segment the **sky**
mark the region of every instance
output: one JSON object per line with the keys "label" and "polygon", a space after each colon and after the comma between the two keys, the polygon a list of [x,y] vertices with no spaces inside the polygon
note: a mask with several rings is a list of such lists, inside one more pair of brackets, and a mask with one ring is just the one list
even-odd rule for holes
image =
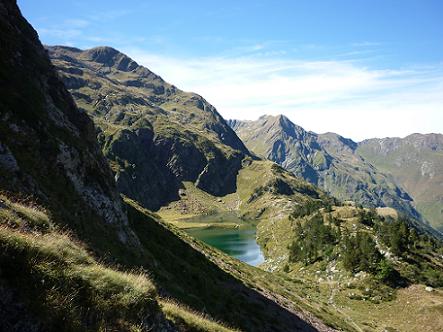
{"label": "sky", "polygon": [[18,0],[22,13],[38,32],[42,43],[49,45],[67,45],[85,49],[97,46],[113,46],[183,90],[198,93],[211,103],[227,119],[253,120],[264,114],[283,114],[305,129],[320,133],[335,132],[358,141],[372,137],[405,136],[412,133],[443,133],[443,0],[319,0],[193,1],[73,0],[69,1],[41,0]]}

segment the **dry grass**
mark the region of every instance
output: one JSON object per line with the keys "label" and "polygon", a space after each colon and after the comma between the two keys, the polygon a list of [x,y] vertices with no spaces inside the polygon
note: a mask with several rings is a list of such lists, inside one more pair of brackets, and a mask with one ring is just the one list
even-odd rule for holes
{"label": "dry grass", "polygon": [[129,330],[138,329],[147,318],[161,312],[156,299],[156,288],[147,275],[139,272],[118,271],[96,261],[83,244],[73,238],[69,233],[60,231],[52,227],[43,233],[32,228],[21,226],[51,225],[51,220],[44,210],[36,206],[13,202],[2,195],[2,206],[0,210],[0,265],[2,270],[1,281],[18,290],[26,306],[30,307],[35,314],[51,328],[78,331],[87,329],[96,330]]}
{"label": "dry grass", "polygon": [[52,227],[46,210],[38,206],[32,202],[18,202],[9,200],[4,194],[0,193],[0,223],[13,227],[26,227],[41,230],[46,230]]}
{"label": "dry grass", "polygon": [[161,307],[167,318],[174,322],[177,326],[197,332],[201,331],[216,332],[234,332],[239,330],[230,328],[226,326],[220,322],[214,320],[209,317],[170,300],[161,300]]}

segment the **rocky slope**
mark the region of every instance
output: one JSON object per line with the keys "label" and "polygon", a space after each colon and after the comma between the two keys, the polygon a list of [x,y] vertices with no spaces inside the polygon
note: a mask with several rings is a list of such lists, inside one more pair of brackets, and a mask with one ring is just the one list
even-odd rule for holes
{"label": "rocky slope", "polygon": [[64,82],[80,108],[91,116],[99,129],[98,136],[106,157],[110,160],[119,190],[126,195],[138,201],[148,208],[155,210],[179,197],[178,193],[182,181],[191,181],[198,187],[213,195],[219,196],[234,192],[236,187],[235,179],[241,166],[241,161],[249,152],[213,106],[198,95],[181,91],[158,76],[118,51],[108,47],[100,47],[84,51],[66,47],[48,47],[49,53]]}
{"label": "rocky slope", "polygon": [[433,226],[443,232],[443,135],[439,134],[414,134],[403,138],[395,138],[373,139],[366,140],[358,144],[357,152],[383,172],[393,175],[397,183],[407,190],[413,199],[417,209]]}
{"label": "rocky slope", "polygon": [[109,167],[99,148],[97,142],[93,123],[85,113],[78,110],[71,96],[57,76],[35,31],[23,19],[13,1],[4,1],[1,5],[1,27],[2,49],[0,57],[0,185],[2,190],[21,197],[32,196],[53,211],[55,217],[60,223],[72,226],[87,237],[95,233],[102,233],[112,243],[114,229],[118,231],[118,241],[137,246],[139,242],[127,226],[127,219]]}
{"label": "rocky slope", "polygon": [[412,199],[405,190],[396,184],[390,176],[381,172],[356,152],[357,143],[333,133],[319,134],[308,132],[293,123],[283,115],[278,116],[262,116],[256,121],[242,121],[232,120],[228,122],[250,150],[257,154],[276,162],[286,169],[318,186],[335,197],[342,200],[352,200],[360,204],[373,207],[384,206],[392,207],[415,218],[419,218],[419,215],[412,205]]}

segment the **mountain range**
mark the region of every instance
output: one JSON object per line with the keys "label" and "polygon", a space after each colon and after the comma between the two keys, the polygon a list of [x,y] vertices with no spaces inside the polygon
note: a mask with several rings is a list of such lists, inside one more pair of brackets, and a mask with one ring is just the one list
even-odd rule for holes
{"label": "mountain range", "polygon": [[443,224],[442,214],[441,180],[439,176],[441,168],[443,135],[432,134],[426,135],[415,134],[402,139],[372,139],[358,143],[334,133],[317,134],[307,131],[293,123],[285,115],[263,116],[255,121],[246,121],[230,120],[229,123],[250,150],[256,154],[276,162],[286,169],[314,184],[341,200],[351,200],[366,206],[384,206],[391,207],[418,220],[423,219],[428,220],[433,227],[440,231]]}
{"label": "mountain range", "polygon": [[370,139],[359,143],[357,151],[362,157],[369,161],[380,170],[393,176],[396,182],[402,186],[410,195],[413,199],[416,208],[432,226],[443,232],[443,135],[439,134],[413,134],[403,138]]}

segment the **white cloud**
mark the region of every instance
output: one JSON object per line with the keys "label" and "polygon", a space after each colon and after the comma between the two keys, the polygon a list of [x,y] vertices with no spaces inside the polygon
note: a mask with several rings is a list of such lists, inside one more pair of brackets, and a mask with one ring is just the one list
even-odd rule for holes
{"label": "white cloud", "polygon": [[415,132],[443,132],[443,65],[409,68],[397,70],[378,70],[365,67],[360,62],[346,61],[313,61],[280,59],[276,56],[262,56],[255,54],[250,56],[235,57],[183,58],[151,54],[135,49],[128,49],[123,51],[170,82],[185,90],[198,93],[212,103],[225,118],[255,119],[264,114],[284,114],[296,123],[310,130],[318,132],[332,131],[357,140],[371,137],[402,136]]}

